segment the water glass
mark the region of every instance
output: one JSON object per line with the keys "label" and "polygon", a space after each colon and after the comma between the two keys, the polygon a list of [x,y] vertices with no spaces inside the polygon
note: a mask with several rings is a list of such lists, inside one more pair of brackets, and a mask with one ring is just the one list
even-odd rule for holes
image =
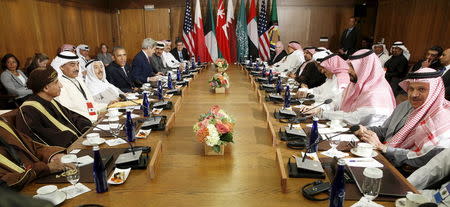
{"label": "water glass", "polygon": [[73,185],[75,191],[76,191],[76,187],[75,186],[78,182],[80,178],[80,173],[77,156],[73,154],[67,154],[69,155],[64,155],[61,159],[61,161],[64,165],[64,176],[66,177],[67,181]]}
{"label": "water glass", "polygon": [[110,132],[116,139],[118,136],[120,131],[119,126],[120,128],[119,117],[117,116],[113,116],[115,117],[109,117],[108,120],[110,131]]}
{"label": "water glass", "polygon": [[370,202],[375,199],[378,195],[380,190],[381,182],[383,176],[383,172],[381,169],[373,167],[369,167],[364,169],[363,173],[364,177],[364,180],[361,189],[363,194],[366,199]]}

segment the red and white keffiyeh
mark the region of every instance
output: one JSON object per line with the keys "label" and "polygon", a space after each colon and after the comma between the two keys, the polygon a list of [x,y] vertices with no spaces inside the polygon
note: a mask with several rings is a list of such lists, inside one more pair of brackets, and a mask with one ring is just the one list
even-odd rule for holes
{"label": "red and white keffiyeh", "polygon": [[[385,77],[385,72],[380,63],[377,56],[373,53],[361,58],[349,60],[353,67],[357,76],[358,82],[349,84],[349,85],[344,92],[343,100],[340,109],[345,112],[352,112],[362,107],[376,107],[388,109],[392,112],[396,105],[395,98],[391,88]],[[369,53],[369,49],[363,49],[354,53],[352,56],[357,56]]]}
{"label": "red and white keffiyeh", "polygon": [[339,56],[335,55],[331,57],[323,61],[323,62],[319,64],[327,70],[331,72],[336,76],[338,84],[340,88],[345,88],[350,82],[350,80],[348,72],[349,67],[348,63]]}
{"label": "red and white keffiyeh", "polygon": [[[410,149],[410,153],[407,154],[408,158],[415,158],[424,155],[434,148],[436,147],[447,148],[450,146],[450,102],[445,99],[445,88],[441,77],[435,77],[437,78],[415,79],[406,79],[399,84],[406,92],[410,82],[425,82],[429,83],[429,94],[424,104],[412,111],[403,127],[387,142],[388,146],[399,148]],[[435,69],[423,68],[415,72],[418,73],[424,73],[435,72]]]}

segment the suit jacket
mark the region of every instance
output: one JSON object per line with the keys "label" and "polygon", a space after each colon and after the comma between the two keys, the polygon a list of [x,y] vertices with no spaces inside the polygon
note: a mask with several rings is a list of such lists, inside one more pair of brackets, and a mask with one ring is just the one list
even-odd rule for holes
{"label": "suit jacket", "polygon": [[155,76],[157,72],[152,65],[149,59],[152,57],[147,58],[147,57],[142,50],[135,56],[133,60],[132,65],[131,75],[134,80],[138,80],[141,84],[136,85],[140,85],[147,82],[147,78]]}
{"label": "suit jacket", "polygon": [[342,33],[340,41],[340,48],[344,50],[345,53],[346,51],[348,56],[349,55],[353,54],[356,50],[357,45],[359,37],[359,30],[357,27],[353,27],[352,31],[350,32],[348,36],[347,35],[347,31],[350,29],[347,29]]}
{"label": "suit jacket", "polygon": [[161,72],[165,74],[168,70],[168,68],[164,67],[164,63],[163,62],[162,57],[159,56],[155,54],[154,54],[150,57],[150,61],[152,66],[156,73],[159,72]]}
{"label": "suit jacket", "polygon": [[25,81],[25,83],[22,83],[18,77],[13,74],[8,70],[5,70],[5,71],[1,73],[1,82],[3,85],[7,90],[9,94],[18,96],[17,97],[17,98],[21,98],[26,96],[32,94],[32,91],[26,87],[26,83],[27,79],[28,79],[24,73],[20,70],[17,70],[19,74],[20,74],[24,77]]}
{"label": "suit jacket", "polygon": [[269,65],[272,65],[278,62],[284,58],[286,55],[287,57],[287,53],[284,49],[279,55],[275,57],[276,53],[271,54],[271,57],[269,61]]}
{"label": "suit jacket", "polygon": [[[0,126],[0,138],[4,144],[0,144],[0,154],[6,157],[10,161],[22,168],[23,172],[19,172],[8,166],[3,163],[0,163],[0,180],[5,181],[10,189],[20,190],[27,184],[37,178],[51,174],[47,164],[55,154],[64,152],[66,148],[52,146],[48,146],[35,142],[28,136],[14,129],[14,127],[3,120],[0,121],[6,124],[12,130],[12,134],[6,129]],[[17,163],[13,157],[7,150],[10,147],[14,148],[18,159],[28,168],[23,168]]]}
{"label": "suit jacket", "polygon": [[443,74],[442,78],[444,83],[445,89],[445,98],[448,100],[450,100],[450,71],[447,71]]}
{"label": "suit jacket", "polygon": [[125,67],[126,75],[123,70],[117,63],[113,62],[111,64],[106,67],[106,77],[109,83],[113,84],[115,86],[125,93],[134,91],[133,90],[132,88],[135,87],[132,77],[131,72],[131,68],[129,65],[125,65]]}
{"label": "suit jacket", "polygon": [[[437,60],[433,62],[429,65],[429,69],[430,68],[434,69],[439,70],[443,69],[444,66],[440,63],[440,60]],[[422,67],[422,63],[426,60],[420,60],[422,61],[418,61],[411,69],[411,72],[414,72],[418,70]]]}
{"label": "suit jacket", "polygon": [[[189,57],[188,50],[185,48],[183,48],[182,51],[182,59],[186,61],[189,61],[190,59],[190,55]],[[178,53],[177,48],[175,48],[171,50],[172,55],[180,62],[183,62],[179,60],[181,59],[180,58]]]}

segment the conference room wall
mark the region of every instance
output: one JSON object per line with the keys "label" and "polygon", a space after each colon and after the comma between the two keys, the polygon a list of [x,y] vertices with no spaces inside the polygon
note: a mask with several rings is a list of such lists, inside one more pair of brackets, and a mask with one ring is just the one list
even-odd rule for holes
{"label": "conference room wall", "polygon": [[0,0],[0,25],[2,29],[0,33],[0,55],[2,56],[6,53],[12,53],[16,55],[24,66],[26,59],[33,56],[35,52],[44,52],[52,58],[56,55],[57,48],[66,43],[77,45],[83,43],[87,44],[92,48],[89,55],[94,56],[97,54],[99,44],[103,42],[109,45],[113,44],[111,13],[103,8],[99,8],[99,1],[92,4],[82,4],[84,0],[77,0],[81,2],[80,4],[75,1],[49,1],[27,0]]}
{"label": "conference room wall", "polygon": [[420,0],[380,0],[379,2],[376,28],[375,33],[375,40],[380,41],[383,37],[389,48],[394,41],[403,41],[411,53],[411,62],[415,62],[423,58],[427,49],[434,45],[439,45],[445,48],[450,48],[450,25],[449,21],[450,17],[450,0],[430,0],[426,1]]}

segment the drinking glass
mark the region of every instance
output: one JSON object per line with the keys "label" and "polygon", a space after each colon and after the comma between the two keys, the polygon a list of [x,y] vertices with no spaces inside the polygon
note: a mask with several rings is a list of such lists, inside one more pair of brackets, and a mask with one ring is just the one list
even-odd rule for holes
{"label": "drinking glass", "polygon": [[110,131],[110,133],[115,137],[113,138],[117,138],[120,132],[119,126],[120,128],[119,117],[117,116],[112,116],[114,117],[109,117],[108,120]]}
{"label": "drinking glass", "polygon": [[337,137],[333,137],[329,140],[329,144],[331,148],[330,150],[334,152],[339,152],[341,151],[337,150],[337,148],[339,145],[341,141],[339,137],[340,136],[335,136]]}
{"label": "drinking glass", "polygon": [[73,154],[67,154],[69,155],[64,155],[61,159],[61,161],[64,165],[64,174],[68,182],[72,184],[73,187],[75,192],[77,192],[77,188],[75,186],[78,182],[80,178],[80,173],[77,156]]}
{"label": "drinking glass", "polygon": [[381,169],[373,167],[369,167],[364,169],[363,174],[364,176],[364,180],[361,189],[364,196],[369,202],[372,202],[378,195],[380,190],[381,182],[383,176],[383,172]]}

